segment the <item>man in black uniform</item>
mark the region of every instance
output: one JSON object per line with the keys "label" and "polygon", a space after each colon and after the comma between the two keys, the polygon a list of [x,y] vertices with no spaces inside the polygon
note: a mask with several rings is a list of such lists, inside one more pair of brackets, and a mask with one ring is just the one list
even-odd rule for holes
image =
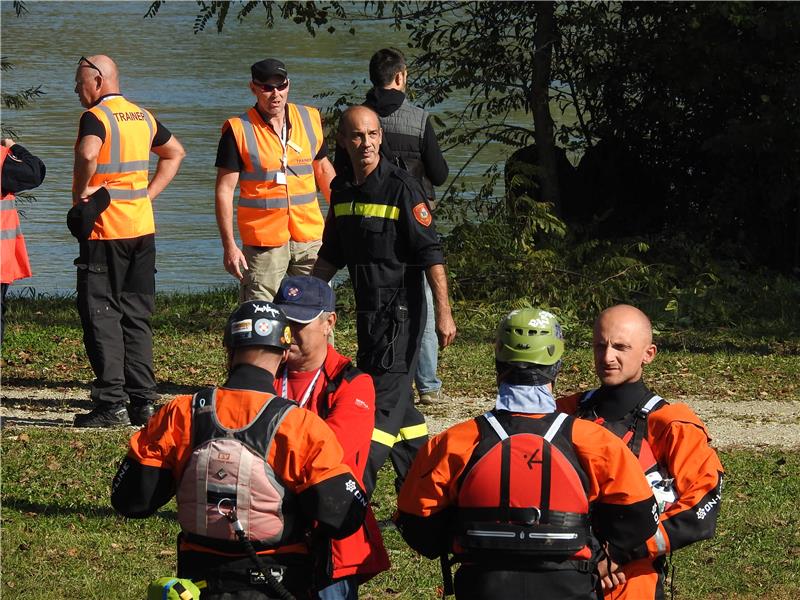
{"label": "man in black uniform", "polygon": [[331,205],[323,236],[323,243],[313,275],[329,281],[338,269],[347,265],[355,292],[357,312],[358,367],[374,377],[376,396],[376,421],[364,482],[369,494],[374,490],[377,473],[390,452],[397,477],[396,485],[400,485],[417,450],[428,439],[424,418],[411,403],[411,375],[415,370],[426,315],[423,286],[423,270],[433,293],[437,335],[442,349],[453,341],[456,331],[449,304],[443,254],[423,188],[415,178],[382,158],[379,152],[382,136],[378,115],[366,106],[354,106],[344,112],[339,127],[338,142],[346,150],[352,166],[352,177],[339,176],[332,182]]}

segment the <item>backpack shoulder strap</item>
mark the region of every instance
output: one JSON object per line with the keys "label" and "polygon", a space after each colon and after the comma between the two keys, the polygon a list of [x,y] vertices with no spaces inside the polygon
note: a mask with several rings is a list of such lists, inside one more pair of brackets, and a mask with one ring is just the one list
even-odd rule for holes
{"label": "backpack shoulder strap", "polygon": [[553,439],[560,429],[563,423],[567,420],[568,416],[566,413],[558,413],[555,419],[543,437],[548,443],[552,443]]}
{"label": "backpack shoulder strap", "polygon": [[497,419],[493,412],[494,411],[488,411],[481,416],[489,423],[489,424],[498,436],[501,441],[506,439],[509,437],[508,434]]}
{"label": "backpack shoulder strap", "polygon": [[635,414],[633,425],[633,433],[629,447],[638,460],[641,450],[641,445],[643,440],[647,433],[647,420],[650,413],[657,407],[666,401],[661,397],[657,395],[653,395]]}
{"label": "backpack shoulder strap", "polygon": [[592,398],[598,390],[598,388],[594,388],[583,393],[578,401],[576,409],[576,415],[580,418],[587,418],[591,416],[594,408],[594,402]]}
{"label": "backpack shoulder strap", "polygon": [[215,408],[216,388],[212,387],[202,389],[195,393],[192,399],[191,436],[191,444],[193,449],[212,439],[217,431],[217,425],[215,415]]}

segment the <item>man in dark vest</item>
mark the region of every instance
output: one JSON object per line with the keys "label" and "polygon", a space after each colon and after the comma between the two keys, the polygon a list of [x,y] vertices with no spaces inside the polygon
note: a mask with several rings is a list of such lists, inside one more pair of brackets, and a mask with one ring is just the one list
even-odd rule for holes
{"label": "man in dark vest", "polygon": [[[386,48],[378,51],[372,56],[369,66],[370,80],[374,87],[367,93],[365,104],[378,113],[384,134],[384,141],[402,166],[420,180],[431,209],[435,210],[434,186],[442,185],[448,177],[448,166],[442,154],[428,113],[423,109],[411,104],[406,97],[407,67],[403,53],[396,49]],[[432,293],[426,282],[425,289],[428,316],[421,342],[419,360],[415,376],[415,381],[420,403],[426,405],[434,404],[439,398],[442,382],[437,376],[438,343],[435,331]]]}

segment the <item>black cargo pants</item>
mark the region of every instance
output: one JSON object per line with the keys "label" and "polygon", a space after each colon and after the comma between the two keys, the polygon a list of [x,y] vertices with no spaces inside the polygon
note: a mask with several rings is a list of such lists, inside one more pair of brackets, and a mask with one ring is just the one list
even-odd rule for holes
{"label": "black cargo pants", "polygon": [[[427,442],[428,432],[424,417],[414,405],[412,383],[418,359],[421,338],[426,318],[425,304],[407,312],[402,323],[397,323],[396,310],[389,310],[359,321],[359,328],[369,328],[381,338],[393,340],[390,348],[379,345],[374,346],[379,350],[365,355],[361,350],[361,343],[365,338],[365,331],[359,331],[359,348],[358,367],[372,376],[374,382],[376,408],[373,435],[363,479],[366,491],[370,497],[375,488],[378,472],[388,456],[390,457],[396,474],[395,487],[399,490],[418,450]],[[388,326],[393,333],[384,338]]]}
{"label": "black cargo pants", "polygon": [[122,404],[128,399],[133,404],[152,402],[159,398],[153,369],[152,332],[150,319],[154,309],[156,248],[154,234],[134,238],[114,240],[89,240],[80,242],[80,256],[73,262],[77,267],[77,306],[83,329],[84,345],[96,379],[91,386],[91,399],[97,403]]}

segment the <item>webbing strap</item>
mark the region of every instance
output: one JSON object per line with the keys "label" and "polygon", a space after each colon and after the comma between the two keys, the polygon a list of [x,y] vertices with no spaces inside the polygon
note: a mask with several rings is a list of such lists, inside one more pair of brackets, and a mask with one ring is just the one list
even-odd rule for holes
{"label": "webbing strap", "polygon": [[657,404],[663,400],[663,398],[657,395],[653,395],[653,396],[641,409],[641,414],[645,415],[649,414]]}
{"label": "webbing strap", "polygon": [[509,437],[507,433],[499,422],[496,418],[492,411],[488,411],[482,415],[497,434],[500,440],[504,440]]}
{"label": "webbing strap", "polygon": [[237,514],[245,532],[249,533],[249,523],[250,507],[252,496],[250,486],[254,455],[248,451],[242,451],[240,454],[239,468],[237,478],[237,495],[236,502]]}
{"label": "webbing strap", "polygon": [[653,395],[642,407],[637,413],[633,423],[633,434],[629,446],[634,455],[639,458],[642,442],[647,434],[647,419],[649,414],[657,404],[664,400],[659,395]]}
{"label": "webbing strap", "polygon": [[552,442],[553,439],[558,432],[566,418],[567,418],[567,414],[563,413],[559,413],[554,421],[543,437],[548,442]]}

